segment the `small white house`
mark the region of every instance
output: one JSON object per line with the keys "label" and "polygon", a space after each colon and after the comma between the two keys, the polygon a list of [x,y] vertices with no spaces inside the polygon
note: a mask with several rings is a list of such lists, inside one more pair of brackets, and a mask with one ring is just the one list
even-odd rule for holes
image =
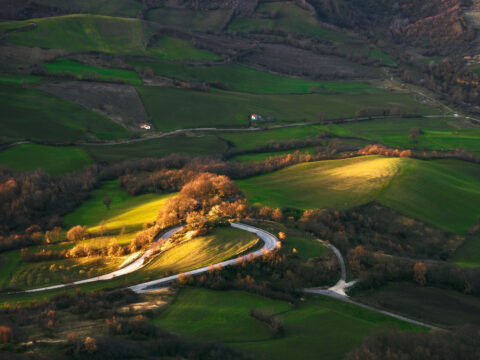
{"label": "small white house", "polygon": [[258,114],[251,114],[250,119],[253,121],[258,121],[262,120],[262,116]]}
{"label": "small white house", "polygon": [[140,128],[145,130],[149,130],[151,129],[151,125],[146,123],[142,123],[141,125],[140,123]]}

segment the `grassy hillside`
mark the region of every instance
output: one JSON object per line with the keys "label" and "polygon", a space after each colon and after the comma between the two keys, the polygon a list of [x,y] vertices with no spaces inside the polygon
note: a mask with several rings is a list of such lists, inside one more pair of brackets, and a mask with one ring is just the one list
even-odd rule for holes
{"label": "grassy hillside", "polygon": [[162,138],[111,146],[83,146],[83,149],[87,151],[95,160],[108,162],[110,163],[120,161],[131,158],[154,157],[159,157],[167,155],[171,153],[185,153],[199,155],[209,155],[224,152],[227,148],[226,143],[215,136],[211,135],[200,135],[196,134],[191,136],[184,135],[170,136]]}
{"label": "grassy hillside", "polygon": [[196,31],[219,31],[228,19],[229,14],[228,10],[221,9],[208,11],[196,11],[191,9],[168,7],[168,6],[150,10],[147,16],[147,20],[153,21],[165,25]]}
{"label": "grassy hillside", "polygon": [[[476,128],[470,129],[463,129],[456,126],[455,118],[392,118],[390,119],[385,119],[365,121],[347,124],[342,124],[334,127],[334,133],[341,135],[361,137],[393,147],[413,148],[421,150],[427,150],[431,149],[442,150],[453,150],[461,147],[473,153],[480,153],[480,129]],[[417,138],[414,145],[408,137],[410,129],[417,129],[420,128],[425,132]]]}
{"label": "grassy hillside", "polygon": [[[346,36],[339,32],[332,31],[322,26],[315,15],[307,10],[301,8],[290,2],[273,2],[261,4],[256,11],[257,17],[249,18],[236,18],[228,25],[228,30],[235,31],[244,31],[249,32],[263,29],[274,30],[281,30],[311,36],[333,41],[340,40],[345,40]],[[258,14],[271,14],[262,18]]]}
{"label": "grassy hillside", "polygon": [[313,81],[297,78],[282,76],[250,68],[246,66],[237,64],[218,65],[214,66],[188,65],[163,61],[146,61],[132,60],[129,62],[133,65],[152,69],[156,75],[160,75],[185,80],[193,80],[219,84],[228,89],[241,92],[273,94],[304,93],[316,92],[321,93],[373,94],[380,93],[384,93],[387,91],[377,88],[374,84],[364,81]]}
{"label": "grassy hillside", "polygon": [[9,166],[13,171],[31,171],[41,169],[53,174],[62,174],[78,170],[87,165],[92,163],[92,159],[83,149],[74,147],[55,147],[32,144],[21,144],[0,152],[0,164]]}
{"label": "grassy hillside", "polygon": [[[36,28],[28,31],[11,33],[6,37],[9,42],[31,47],[54,48],[75,51],[96,51],[115,54],[134,54],[139,55],[145,53],[146,35],[148,31],[138,19],[117,18],[105,16],[76,14],[49,18],[31,19],[20,22],[15,22],[16,26],[26,26],[32,23],[37,24]],[[12,25],[8,22],[0,25],[0,31]]]}
{"label": "grassy hillside", "polygon": [[97,79],[104,81],[122,82],[136,85],[140,85],[142,82],[137,73],[133,71],[108,68],[103,68],[91,66],[67,59],[60,59],[53,62],[45,64],[45,67],[49,74],[58,75],[72,75],[79,80],[84,79],[88,80]]}
{"label": "grassy hillside", "polygon": [[15,74],[8,74],[2,73],[4,74],[0,74],[0,83],[7,83],[24,84],[33,83],[42,80],[42,77],[33,75]]}
{"label": "grassy hillside", "polygon": [[[190,339],[205,341],[220,341],[253,355],[255,358],[280,360],[296,358],[301,351],[301,359],[343,359],[346,353],[354,347],[369,333],[383,329],[398,329],[419,331],[417,327],[344,303],[322,297],[309,297],[296,308],[291,308],[287,303],[262,297],[257,295],[235,291],[217,291],[187,288],[180,292],[174,303],[153,320],[153,323]],[[279,316],[285,327],[286,336],[277,339],[273,338],[267,327],[250,316],[250,309],[266,309]]]}
{"label": "grassy hillside", "polygon": [[476,235],[468,235],[464,243],[457,249],[453,256],[452,261],[461,266],[470,267],[480,266],[480,236]]}
{"label": "grassy hillside", "polygon": [[294,207],[303,209],[328,207],[347,208],[376,200],[402,213],[419,219],[439,228],[455,232],[464,232],[480,218],[480,210],[477,205],[480,200],[480,166],[455,160],[423,161],[406,158],[387,158],[375,156],[370,156],[343,160],[325,161],[301,164],[284,169],[274,173],[237,182],[252,203],[260,203],[275,207]]}
{"label": "grassy hillside", "polygon": [[246,251],[257,244],[257,237],[252,233],[229,227],[217,228],[207,235],[193,239],[175,246],[161,254],[148,264],[142,272],[151,276],[157,276],[168,272],[176,274],[211,264],[215,264],[233,257]]}
{"label": "grassy hillside", "polygon": [[386,308],[394,312],[432,323],[449,326],[459,326],[466,323],[480,325],[480,300],[475,296],[468,295],[452,290],[442,289],[426,286],[424,287],[409,283],[391,283],[377,290],[361,293],[356,296],[360,300],[381,308]]}
{"label": "grassy hillside", "polygon": [[178,38],[166,36],[158,40],[154,46],[149,48],[149,51],[158,58],[163,59],[171,60],[188,59],[218,59],[219,57],[213,53],[203,50],[196,48],[191,42]]}
{"label": "grassy hillside", "polygon": [[103,138],[112,138],[125,136],[129,134],[124,128],[105,117],[82,107],[62,100],[45,92],[34,89],[12,84],[0,84],[0,105],[2,112],[0,116],[0,132],[2,136],[11,139],[29,139],[65,142],[83,139],[92,136]]}
{"label": "grassy hillside", "polygon": [[273,117],[278,122],[288,122],[317,121],[319,112],[325,112],[330,119],[339,117],[352,118],[359,109],[368,107],[374,109],[387,109],[399,107],[406,111],[419,111],[423,113],[429,113],[435,111],[416,102],[411,95],[400,93],[380,93],[375,95],[363,94],[342,94],[338,95],[316,94],[294,95],[259,95],[211,89],[208,93],[183,89],[142,86],[137,88],[148,113],[155,127],[161,130],[172,130],[181,128],[204,127],[239,127],[248,125],[248,118],[251,113],[258,113],[266,117]]}
{"label": "grassy hillside", "polygon": [[[94,231],[98,230],[98,224],[103,220],[110,231],[119,230],[125,226],[129,231],[138,230],[142,225],[155,219],[159,210],[166,200],[173,195],[148,194],[132,197],[125,190],[119,187],[117,180],[106,181],[99,189],[93,191],[90,199],[86,201],[72,212],[62,218],[63,222],[67,228],[80,224],[88,226],[90,231]],[[102,201],[105,197],[109,197],[113,200],[108,210]]]}

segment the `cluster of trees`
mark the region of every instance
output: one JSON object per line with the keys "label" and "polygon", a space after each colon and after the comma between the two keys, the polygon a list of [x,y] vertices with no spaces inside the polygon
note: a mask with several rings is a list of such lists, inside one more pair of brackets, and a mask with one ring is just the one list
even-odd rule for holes
{"label": "cluster of trees", "polygon": [[465,61],[461,58],[448,58],[438,63],[432,62],[423,66],[421,70],[424,76],[423,85],[429,89],[443,95],[446,100],[458,105],[480,105],[480,93],[479,89],[480,81],[480,75],[465,66]]}
{"label": "cluster of trees", "polygon": [[421,261],[406,257],[393,256],[367,250],[363,246],[359,246],[348,252],[347,259],[351,268],[362,280],[355,285],[352,291],[370,289],[380,287],[391,281],[405,281],[414,282],[423,286],[431,286],[450,289],[467,294],[480,296],[480,269],[476,268],[464,268],[454,264],[444,261],[426,260]]}
{"label": "cluster of trees", "polygon": [[408,219],[389,208],[376,203],[372,203],[360,207],[343,210],[320,209],[306,210],[296,224],[302,229],[313,233],[323,239],[327,239],[333,243],[345,253],[355,247],[361,245],[367,250],[378,251],[399,256],[407,256],[415,258],[429,258],[443,260],[448,258],[461,240],[461,238],[440,230],[429,227],[419,221],[412,219]]}
{"label": "cluster of trees", "polygon": [[395,331],[378,333],[371,336],[366,339],[355,349],[346,356],[346,360],[364,360],[381,359],[385,360],[414,359],[463,360],[472,360],[480,358],[480,328],[468,325],[451,331],[443,331],[439,330],[426,333],[422,332],[416,333]]}

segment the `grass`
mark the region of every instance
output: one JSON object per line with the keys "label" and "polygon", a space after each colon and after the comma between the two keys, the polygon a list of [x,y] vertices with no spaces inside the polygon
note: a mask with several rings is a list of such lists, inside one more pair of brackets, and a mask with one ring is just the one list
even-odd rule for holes
{"label": "grass", "polygon": [[187,8],[177,8],[164,6],[160,8],[154,9],[148,12],[147,16],[147,20],[156,22],[166,26],[170,26],[178,28],[204,32],[211,31],[217,31],[221,30],[224,24],[228,20],[229,10],[225,9],[221,9],[205,11],[198,11]]}
{"label": "grass", "polygon": [[191,42],[178,38],[166,36],[160,39],[153,47],[149,48],[149,51],[156,57],[162,59],[172,60],[187,59],[219,59],[219,56],[215,55],[214,53],[196,48]]}
{"label": "grass", "polygon": [[150,61],[130,60],[131,65],[147,68],[151,68],[155,74],[177,79],[221,84],[221,86],[234,91],[262,94],[287,94],[292,93],[305,94],[313,92],[328,94],[336,94],[340,93],[351,94],[370,94],[385,93],[388,91],[378,88],[375,84],[365,81],[314,81],[297,78],[278,75],[271,73],[250,68],[246,66],[237,64],[231,64],[210,66],[202,65],[188,65],[164,61]]}
{"label": "grass", "polygon": [[274,95],[270,94],[258,95],[212,89],[208,92],[195,91],[184,89],[139,86],[137,89],[146,108],[147,112],[156,128],[167,131],[182,128],[205,127],[239,127],[248,125],[248,118],[251,113],[260,113],[265,117],[273,117],[277,121],[263,126],[280,122],[288,122],[317,121],[319,112],[325,112],[330,119],[341,117],[349,118],[354,117],[355,111],[366,107],[380,109],[400,107],[406,111],[420,111],[426,113],[435,111],[427,107],[417,103],[410,94],[396,93],[379,93],[374,96],[369,94],[342,94],[338,95],[316,94],[294,95]]}
{"label": "grass", "polygon": [[468,235],[464,243],[457,249],[453,256],[451,260],[458,265],[466,267],[471,267],[480,266],[480,236]]}
{"label": "grass", "polygon": [[8,281],[7,287],[24,289],[41,287],[93,277],[116,270],[124,261],[124,257],[88,257],[90,258],[68,259],[53,261],[24,263],[26,262],[22,262],[20,267]]}
{"label": "grass", "polygon": [[293,253],[302,258],[306,259],[320,256],[326,253],[328,251],[324,245],[312,238],[304,236],[297,236],[287,235],[286,243],[282,247],[282,252],[289,254]]}
{"label": "grass", "polygon": [[45,64],[45,67],[49,74],[60,75],[71,74],[80,80],[85,79],[93,79],[97,77],[103,81],[107,81],[122,82],[136,85],[140,85],[142,82],[140,78],[136,72],[128,70],[95,67],[91,66],[67,59],[59,59],[55,61]]}
{"label": "grass", "polygon": [[369,156],[356,158],[299,164],[273,173],[237,182],[252,203],[260,203],[273,207],[290,207],[303,209],[331,207],[336,208],[348,208],[376,200],[406,215],[417,218],[440,229],[458,233],[463,233],[480,219],[480,210],[477,206],[480,200],[480,166],[455,160],[424,161],[407,158],[388,158],[377,156]]}
{"label": "grass", "polygon": [[383,65],[390,66],[397,66],[398,64],[391,56],[387,54],[382,51],[378,50],[370,50],[368,55],[372,58],[377,58],[381,60]]}
{"label": "grass", "polygon": [[467,295],[451,290],[440,289],[432,287],[423,287],[408,283],[392,283],[380,289],[359,294],[356,297],[362,301],[372,304],[378,307],[382,307],[394,312],[402,314],[431,323],[447,326],[458,326],[467,323],[478,325],[480,324],[480,300],[476,296]]}
{"label": "grass", "polygon": [[43,79],[41,78],[43,77],[33,75],[19,74],[9,74],[3,73],[1,74],[0,75],[0,83],[6,83],[23,84],[27,84],[37,82]]}
{"label": "grass", "polygon": [[[453,118],[390,118],[388,119],[379,119],[339,125],[334,127],[333,132],[338,135],[355,136],[382,143],[391,147],[414,148],[420,150],[454,150],[458,148],[462,148],[474,153],[480,153],[480,129],[461,129],[454,127],[455,123]],[[425,134],[418,136],[416,144],[412,144],[408,137],[410,129],[421,128]]]}
{"label": "grass", "polygon": [[86,109],[81,106],[64,101],[59,98],[42,91],[13,84],[0,83],[0,106],[2,110],[0,117],[0,132],[2,136],[12,140],[21,140],[25,139],[66,142],[84,139],[92,136],[100,138],[114,138],[127,136],[128,132],[123,128],[106,117]]}
{"label": "grass", "polygon": [[[12,23],[18,26],[26,26],[32,23],[37,24],[36,28],[28,31],[12,33],[6,36],[9,42],[31,47],[54,48],[75,51],[96,51],[114,54],[146,54],[145,44],[149,30],[137,19],[119,18],[107,16],[84,14],[77,14],[53,17],[33,19]],[[1,23],[0,31],[11,26],[12,22]]]}
{"label": "grass", "polygon": [[183,153],[199,155],[208,155],[220,153],[226,151],[226,143],[215,136],[209,135],[187,136],[189,135],[180,135],[178,136],[170,136],[158,139],[149,140],[127,144],[108,146],[86,146],[82,147],[96,160],[112,163],[132,158],[161,157],[173,153]]}
{"label": "grass", "polygon": [[158,276],[159,274],[172,273],[174,274],[183,272],[223,261],[233,257],[246,251],[258,243],[257,237],[252,233],[229,227],[217,228],[205,236],[199,237],[177,245],[161,254],[145,267],[142,272],[151,276]]}
{"label": "grass", "polygon": [[61,174],[75,171],[80,169],[87,165],[92,163],[92,159],[83,149],[75,147],[58,147],[30,144],[20,144],[0,152],[0,164],[9,166],[13,171],[33,171],[39,169],[44,170],[52,174]]}
{"label": "grass", "polygon": [[318,37],[325,40],[336,41],[346,41],[346,35],[322,27],[316,16],[312,14],[307,10],[301,8],[292,3],[278,2],[261,4],[257,9],[256,13],[267,12],[271,12],[276,14],[275,18],[271,19],[253,18],[236,18],[228,25],[228,30],[233,31],[240,31],[247,32],[256,31],[261,29],[276,30],[282,30],[310,36]]}
{"label": "grass", "polygon": [[[117,234],[124,229],[120,235],[100,236],[81,241],[80,243],[98,247],[107,246],[113,239],[121,245],[127,244],[144,224],[155,220],[160,209],[163,205],[173,194],[160,195],[156,194],[147,194],[134,197],[129,195],[119,187],[117,181],[108,181],[103,183],[102,187],[92,192],[91,198],[62,219],[66,229],[79,224],[88,226],[89,233],[97,233],[100,229],[99,222],[103,220],[108,231],[112,234]],[[0,286],[22,288],[34,288],[92,277],[116,270],[124,261],[125,257],[96,257],[27,263],[20,260],[20,250],[15,250],[0,255],[0,263],[6,263],[0,269],[1,281]],[[51,250],[60,250],[72,248],[76,243],[63,242],[58,244],[41,245],[29,248],[30,253],[34,253],[42,249]],[[113,199],[109,210],[102,201],[107,196]],[[108,282],[103,286],[109,286]]]}
{"label": "grass", "polygon": [[[90,199],[84,202],[72,212],[63,217],[62,221],[68,229],[76,225],[85,225],[89,227],[89,231],[95,232],[99,229],[98,225],[103,220],[109,231],[120,230],[123,226],[130,232],[141,228],[143,224],[151,221],[155,219],[159,210],[168,198],[172,196],[171,194],[164,195],[156,194],[146,194],[138,196],[131,196],[123,189],[119,187],[117,180],[105,181],[100,188],[92,192]],[[101,200],[107,197],[111,197],[112,201],[108,210]]]}
{"label": "grass", "polygon": [[[343,359],[346,353],[358,345],[365,336],[381,329],[397,329],[415,331],[421,331],[418,327],[405,323],[344,303],[318,296],[309,297],[296,308],[290,307],[287,303],[239,291],[217,291],[188,288],[181,291],[174,303],[153,320],[153,323],[194,341],[221,341],[240,350],[244,351],[259,359],[288,359],[297,358],[301,352],[301,359]],[[265,308],[276,314],[283,322],[286,332],[284,337],[274,339],[265,325],[249,316],[250,309]]]}

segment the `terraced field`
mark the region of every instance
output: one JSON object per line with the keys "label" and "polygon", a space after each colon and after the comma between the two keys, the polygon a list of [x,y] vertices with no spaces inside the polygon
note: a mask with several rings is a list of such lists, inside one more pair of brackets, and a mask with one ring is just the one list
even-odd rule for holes
{"label": "terraced field", "polygon": [[208,82],[220,87],[235,91],[262,94],[281,94],[296,93],[305,94],[314,92],[328,94],[332,95],[340,93],[349,94],[368,94],[387,93],[387,91],[379,88],[374,84],[366,81],[313,81],[295,77],[282,76],[267,72],[258,70],[242,65],[233,64],[212,66],[196,65],[187,65],[179,63],[160,61],[130,60],[130,64],[145,68],[151,68],[155,74],[183,80],[193,80],[197,81]]}
{"label": "terraced field", "polygon": [[214,60],[220,58],[216,55],[208,51],[196,48],[191,42],[178,38],[167,36],[165,36],[156,42],[154,46],[150,47],[149,50],[154,56],[160,59],[174,60],[185,59],[193,60],[204,59],[209,59]]}
{"label": "terraced field", "polygon": [[477,205],[480,200],[480,185],[479,176],[480,166],[455,160],[423,161],[407,158],[389,158],[374,156],[299,164],[273,173],[237,182],[252,203],[259,203],[274,207],[291,207],[303,209],[328,207],[339,208],[348,208],[376,200],[404,214],[417,218],[438,228],[460,233],[464,232],[480,218],[480,210]]}
{"label": "terraced field", "polygon": [[133,71],[117,69],[103,68],[91,66],[67,59],[60,59],[46,64],[45,67],[48,72],[53,75],[63,75],[72,76],[80,80],[84,79],[87,80],[91,80],[98,79],[102,81],[121,82],[137,85],[140,85],[142,82],[137,73]]}

